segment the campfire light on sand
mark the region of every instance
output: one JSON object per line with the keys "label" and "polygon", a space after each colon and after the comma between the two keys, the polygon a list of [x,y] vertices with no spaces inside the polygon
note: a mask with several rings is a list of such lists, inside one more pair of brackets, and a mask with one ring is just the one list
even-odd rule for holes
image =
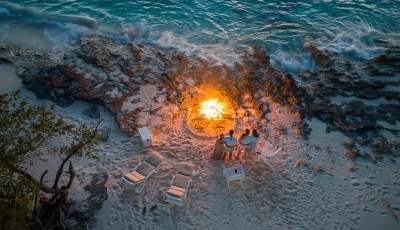
{"label": "campfire light on sand", "polygon": [[212,100],[208,100],[201,103],[200,115],[202,115],[206,117],[208,119],[213,119],[217,120],[222,118],[222,116],[224,113],[224,105],[218,102],[218,99],[210,99]]}

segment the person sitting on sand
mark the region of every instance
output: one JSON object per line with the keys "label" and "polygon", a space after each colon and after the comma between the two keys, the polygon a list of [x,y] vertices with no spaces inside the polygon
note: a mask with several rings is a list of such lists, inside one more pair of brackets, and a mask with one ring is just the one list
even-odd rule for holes
{"label": "person sitting on sand", "polygon": [[220,134],[219,138],[216,141],[214,149],[212,156],[213,161],[214,160],[218,160],[222,158],[222,155],[224,151],[225,145],[225,141],[223,140],[224,138],[224,134]]}
{"label": "person sitting on sand", "polygon": [[245,154],[249,155],[249,150],[252,139],[249,135],[250,134],[250,130],[248,129],[246,129],[245,133],[242,134],[239,140],[239,150],[236,158],[239,159],[239,157],[241,153],[242,149],[244,150]]}
{"label": "person sitting on sand", "polygon": [[233,137],[234,131],[235,130],[230,130],[229,133],[229,137],[227,137],[223,138],[223,141],[225,141],[225,146],[224,150],[223,159],[227,158],[226,157],[226,154],[229,153],[229,160],[233,159],[232,158],[232,154],[233,152],[237,147],[237,139]]}
{"label": "person sitting on sand", "polygon": [[256,150],[257,150],[257,146],[258,142],[260,139],[260,137],[256,129],[253,129],[252,134],[250,137],[251,139],[251,141],[249,149],[249,154],[255,154]]}

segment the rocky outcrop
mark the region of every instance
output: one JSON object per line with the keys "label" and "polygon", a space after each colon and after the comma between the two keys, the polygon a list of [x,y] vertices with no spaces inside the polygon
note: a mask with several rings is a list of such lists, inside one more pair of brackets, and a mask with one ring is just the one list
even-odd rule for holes
{"label": "rocky outcrop", "polygon": [[98,107],[95,105],[91,105],[93,106],[89,106],[91,107],[84,111],[83,110],[83,114],[84,114],[94,119],[100,119],[101,117],[100,111]]}
{"label": "rocky outcrop", "polygon": [[[262,46],[254,46],[252,50],[244,53],[241,63],[237,63],[233,66],[217,65],[194,56],[186,56],[181,52],[174,50],[165,50],[155,46],[131,42],[121,46],[116,44],[112,39],[106,36],[95,36],[88,38],[81,38],[75,49],[65,52],[61,58],[26,50],[12,45],[0,45],[0,61],[16,67],[18,76],[23,79],[23,83],[39,97],[51,99],[62,106],[67,106],[77,99],[101,104],[116,115],[116,120],[123,132],[129,135],[136,133],[141,116],[160,110],[165,104],[172,104],[177,107],[182,107],[186,98],[193,98],[197,96],[193,88],[203,86],[216,89],[231,100],[234,107],[243,109],[247,115],[252,116],[261,130],[265,125],[270,103],[276,103],[285,107],[299,118],[300,122],[293,124],[293,128],[299,136],[306,138],[311,131],[304,119],[315,117],[327,123],[327,132],[338,130],[349,136],[356,138],[357,143],[363,145],[376,142],[377,138],[382,138],[379,130],[387,130],[394,133],[399,131],[378,124],[380,119],[393,125],[400,121],[398,115],[400,94],[392,88],[400,87],[399,62],[400,53],[398,47],[389,48],[387,52],[380,56],[363,63],[349,61],[318,48],[312,39],[307,40],[303,46],[311,53],[317,67],[300,73],[295,77],[281,70],[274,68],[267,53]],[[156,109],[152,107],[158,99],[154,97],[149,99],[150,106],[143,106],[137,96],[141,88],[153,84],[157,89],[157,97],[163,98]],[[338,96],[343,97],[352,97],[353,101],[340,104],[331,103],[331,99]],[[382,100],[386,103],[373,106],[363,102],[376,99]],[[96,119],[99,115],[93,110],[92,115]],[[381,75],[390,76],[388,80]]]}
{"label": "rocky outcrop", "polygon": [[320,69],[324,68],[328,68],[333,64],[332,59],[333,59],[333,55],[331,53],[322,51],[323,50],[318,49],[318,48],[315,42],[312,38],[307,38],[303,45],[305,49],[308,49],[315,62],[319,67]]}
{"label": "rocky outcrop", "polygon": [[312,130],[307,123],[303,120],[299,122],[294,122],[292,126],[293,127],[295,132],[297,136],[303,137],[304,139],[308,140],[308,137]]}
{"label": "rocky outcrop", "polygon": [[89,219],[94,216],[95,212],[97,212],[103,205],[104,201],[108,199],[108,196],[106,184],[108,179],[108,174],[105,172],[101,172],[103,173],[94,174],[90,183],[83,188],[90,194],[87,199],[73,206],[73,210],[71,214],[73,217],[79,221],[85,221]]}
{"label": "rocky outcrop", "polygon": [[396,120],[400,120],[400,116],[393,111],[400,111],[400,104],[383,104],[376,107],[366,105],[360,101],[355,101],[339,104],[341,105],[332,104],[327,100],[323,100],[313,104],[311,110],[314,116],[318,117],[321,120],[331,125],[329,130],[340,130],[345,134],[352,137],[362,136],[362,137],[367,135],[368,131],[370,135],[374,134],[378,135],[380,129],[386,129],[377,124],[377,120],[382,120],[386,121],[390,124],[396,124]]}
{"label": "rocky outcrop", "polygon": [[[189,57],[180,52],[172,50],[166,50],[150,45],[135,43],[129,43],[123,46],[119,46],[110,38],[106,36],[96,36],[89,38],[81,38],[76,49],[65,53],[63,57],[56,58],[8,45],[0,45],[0,58],[15,64],[18,70],[18,75],[23,79],[23,83],[40,98],[47,98],[54,101],[61,106],[68,106],[76,99],[103,104],[108,109],[116,115],[116,119],[123,132],[129,135],[134,135],[137,131],[139,116],[147,110],[140,106],[132,106],[124,110],[124,104],[135,105],[135,98],[141,86],[151,84],[165,90],[165,97],[168,102],[180,106],[185,97],[195,97],[191,88],[204,84],[217,89],[230,97],[237,105],[245,108],[249,114],[256,117],[261,125],[269,110],[259,112],[257,108],[268,108],[268,103],[261,99],[267,97],[272,101],[289,108],[289,111],[300,115],[302,101],[305,96],[305,90],[297,86],[292,75],[276,69],[271,65],[269,57],[263,47],[255,46],[252,52],[247,52],[243,57],[243,63],[234,66],[220,65],[215,65],[197,57]],[[243,95],[248,95],[245,100]],[[96,117],[95,113],[89,113]]]}
{"label": "rocky outcrop", "polygon": [[386,76],[393,76],[397,73],[400,73],[400,47],[396,46],[397,47],[391,47],[385,51],[385,53],[369,61],[363,66],[364,70],[368,71],[368,74],[371,76],[383,75]]}
{"label": "rocky outcrop", "polygon": [[[373,147],[376,145],[382,146],[382,143],[388,143],[391,141],[386,140],[381,133],[383,129],[391,132],[396,135],[400,130],[380,125],[379,121],[385,121],[392,125],[396,125],[400,120],[395,111],[400,111],[399,97],[399,93],[397,89],[400,85],[400,53],[398,47],[392,47],[387,50],[385,54],[370,60],[365,63],[359,63],[346,60],[319,49],[311,39],[304,46],[309,49],[317,64],[318,68],[301,73],[297,76],[301,79],[302,86],[310,97],[319,100],[305,100],[309,117],[315,117],[327,123],[326,133],[337,129],[346,135],[354,138],[354,143],[361,145],[369,145],[373,151],[379,148]],[[330,101],[334,97],[353,97],[352,101],[335,104]],[[348,148],[349,155],[356,156],[359,152],[354,144],[352,149]],[[364,103],[376,99],[381,99],[379,104],[372,101],[368,104]],[[388,153],[393,154],[391,151],[381,151],[382,154]],[[391,78],[382,78],[382,74]]]}
{"label": "rocky outcrop", "polygon": [[305,46],[309,49],[317,64],[318,68],[301,73],[297,76],[306,84],[303,85],[309,94],[313,96],[322,98],[339,95],[344,96],[355,96],[359,98],[369,100],[384,97],[389,100],[394,99],[393,92],[382,90],[386,85],[400,85],[400,81],[399,77],[389,80],[371,79],[365,76],[364,72],[359,70],[362,69],[369,71],[370,76],[379,76],[379,73],[371,73],[371,68],[375,68],[384,71],[390,67],[390,74],[400,73],[400,49],[397,47],[393,47],[383,55],[373,59],[360,66],[359,63],[348,61],[340,57],[336,57],[326,52],[318,49],[314,41],[309,39]]}

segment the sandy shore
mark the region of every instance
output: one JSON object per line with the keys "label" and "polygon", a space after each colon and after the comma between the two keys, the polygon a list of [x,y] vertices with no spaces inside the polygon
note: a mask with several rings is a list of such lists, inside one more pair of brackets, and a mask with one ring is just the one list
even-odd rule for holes
{"label": "sandy shore", "polygon": [[[313,130],[308,140],[297,139],[289,126],[296,118],[287,114],[283,108],[272,106],[267,129],[269,136],[263,135],[259,145],[259,150],[267,140],[283,148],[279,161],[273,161],[273,165],[278,171],[273,171],[264,164],[253,159],[242,160],[246,172],[243,191],[238,182],[231,182],[231,192],[228,191],[225,178],[222,174],[221,161],[211,161],[214,139],[196,136],[186,131],[183,114],[175,117],[168,117],[167,123],[157,118],[144,118],[143,123],[148,123],[148,119],[156,119],[150,129],[154,138],[154,146],[144,149],[138,137],[128,137],[121,133],[111,114],[102,110],[102,115],[105,119],[102,126],[112,128],[109,142],[101,142],[95,151],[101,160],[73,159],[77,172],[77,178],[74,183],[71,198],[77,200],[85,198],[84,186],[90,182],[92,176],[100,172],[107,172],[110,177],[107,183],[109,197],[97,215],[97,225],[92,229],[400,229],[400,222],[395,220],[381,200],[382,195],[386,198],[397,215],[400,215],[400,181],[399,172],[400,162],[397,158],[392,161],[387,157],[375,164],[365,160],[356,159],[356,171],[348,171],[353,164],[344,154],[342,143],[350,140],[339,132],[325,133],[326,124],[316,119],[308,122]],[[141,194],[136,194],[122,183],[121,176],[130,171],[150,152],[157,152],[165,157],[166,161],[159,172],[149,179]],[[180,162],[189,162],[197,167],[188,195],[183,207],[171,207],[164,202],[166,192]],[[96,121],[81,113],[91,105],[81,102],[75,102],[72,106],[65,108],[57,107],[57,113],[65,117],[68,122],[77,124],[86,123],[90,124]],[[59,159],[50,160],[44,159],[31,169],[39,174],[45,168],[51,171]],[[12,70],[1,65],[2,69],[9,69],[0,78],[16,79]],[[43,103],[30,92],[23,90],[23,96],[27,96],[34,103]],[[238,123],[236,130],[240,132],[251,125],[250,121]],[[0,93],[22,88],[21,84],[15,84],[11,87],[2,87]],[[306,166],[295,167],[296,160],[304,160]],[[276,127],[283,127],[287,134],[278,133]],[[146,214],[141,214],[144,207],[148,210]],[[156,204],[158,209],[149,211]]]}

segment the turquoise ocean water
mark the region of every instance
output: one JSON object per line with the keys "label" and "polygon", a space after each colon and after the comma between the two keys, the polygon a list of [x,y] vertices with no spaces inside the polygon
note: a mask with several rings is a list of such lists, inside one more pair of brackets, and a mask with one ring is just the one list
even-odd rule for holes
{"label": "turquoise ocean water", "polygon": [[306,69],[313,68],[313,61],[309,54],[303,47],[305,40],[309,37],[313,38],[321,49],[329,50],[335,54],[357,61],[364,61],[382,53],[387,45],[400,45],[400,0],[381,0],[377,1],[347,0],[303,0],[251,0],[247,1],[227,0],[152,0],[144,1],[67,0],[63,1],[49,0],[16,0],[0,3],[0,41],[13,43],[42,51],[60,52],[74,44],[79,37],[95,34],[107,34],[121,44],[130,41],[147,42],[167,48],[174,48],[184,51],[189,55],[198,55],[215,62],[232,63],[238,60],[243,51],[256,44],[266,47],[274,64],[293,73]]}

